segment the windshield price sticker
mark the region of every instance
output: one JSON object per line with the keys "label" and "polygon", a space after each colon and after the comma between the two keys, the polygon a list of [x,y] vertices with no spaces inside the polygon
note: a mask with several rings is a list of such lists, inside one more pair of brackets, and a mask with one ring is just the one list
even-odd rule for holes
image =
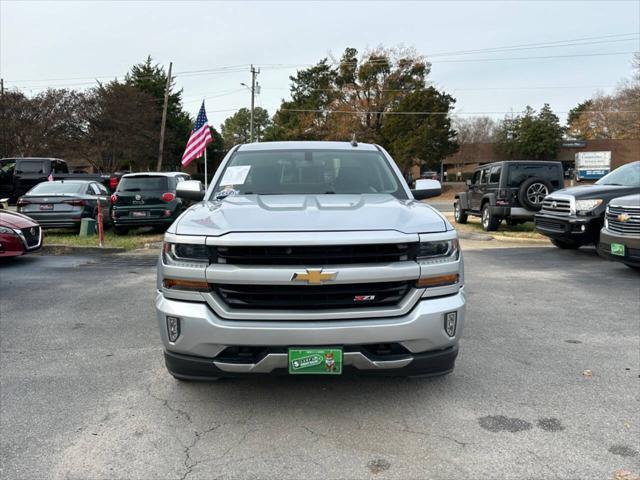
{"label": "windshield price sticker", "polygon": [[242,185],[245,181],[251,168],[250,164],[243,166],[236,166],[228,167],[225,171],[224,175],[220,183],[221,186],[236,185]]}

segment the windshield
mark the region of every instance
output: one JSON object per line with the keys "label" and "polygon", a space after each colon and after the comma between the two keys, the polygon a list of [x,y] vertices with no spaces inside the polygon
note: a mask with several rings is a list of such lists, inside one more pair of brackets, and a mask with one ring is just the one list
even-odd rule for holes
{"label": "windshield", "polygon": [[136,176],[134,177],[123,177],[120,181],[117,188],[117,192],[138,191],[168,191],[168,184],[167,177],[163,176]]}
{"label": "windshield", "polygon": [[598,185],[616,185],[640,187],[640,161],[639,161],[621,166],[600,179],[595,183]]}
{"label": "windshield", "polygon": [[86,183],[66,182],[43,182],[32,188],[28,193],[28,195],[40,195],[63,194],[77,194],[82,192],[86,187]]}
{"label": "windshield", "polygon": [[337,150],[287,150],[283,151],[242,152],[235,153],[226,166],[214,190],[214,198],[229,195],[242,195],[259,194],[266,195],[289,194],[349,194],[386,193],[406,200],[406,194],[389,164],[380,152],[364,152]]}

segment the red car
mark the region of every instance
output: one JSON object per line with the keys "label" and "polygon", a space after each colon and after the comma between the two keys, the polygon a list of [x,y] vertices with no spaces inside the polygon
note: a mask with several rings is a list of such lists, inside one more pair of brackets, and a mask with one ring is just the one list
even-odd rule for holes
{"label": "red car", "polygon": [[26,216],[16,212],[0,209],[0,257],[18,256],[30,252],[37,250],[42,247],[43,235],[42,230],[38,223]]}

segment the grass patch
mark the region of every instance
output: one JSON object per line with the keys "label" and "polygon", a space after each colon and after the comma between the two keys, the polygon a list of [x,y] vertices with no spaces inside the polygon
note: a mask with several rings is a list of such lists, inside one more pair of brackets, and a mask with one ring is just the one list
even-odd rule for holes
{"label": "grass patch", "polygon": [[547,240],[545,236],[541,235],[535,231],[533,222],[526,222],[526,223],[513,226],[509,226],[503,221],[496,232],[486,232],[482,229],[481,220],[479,217],[468,216],[468,224],[460,224],[454,222],[453,213],[445,214],[455,228],[460,232],[483,233],[502,236],[504,237]]}
{"label": "grass patch", "polygon": [[[117,235],[111,230],[106,230],[104,234],[104,243],[105,247],[123,248],[130,250],[140,248],[144,248],[146,243],[161,242],[163,238],[163,234],[150,231],[142,227],[141,229],[132,230],[126,235]],[[44,234],[44,245],[56,245],[96,247],[99,246],[98,235],[92,236],[80,237],[77,232],[71,230],[57,229],[46,230]]]}

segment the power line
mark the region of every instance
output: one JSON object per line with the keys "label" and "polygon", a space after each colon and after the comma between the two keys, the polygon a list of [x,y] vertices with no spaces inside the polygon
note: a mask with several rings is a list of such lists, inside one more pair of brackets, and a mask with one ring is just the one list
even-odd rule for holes
{"label": "power line", "polygon": [[[283,111],[305,113],[347,114],[360,115],[372,114],[393,115],[478,115],[505,114],[513,113],[511,111],[481,111],[465,112],[433,111],[363,111],[341,110],[315,109],[283,109],[278,110]],[[583,113],[620,113],[625,114],[640,113],[640,111],[601,110],[590,110]],[[565,114],[569,113],[569,111],[554,111],[554,113]]]}
{"label": "power line", "polygon": [[[616,34],[600,36],[586,37],[564,40],[522,44],[499,47],[494,47],[479,49],[454,51],[435,53],[424,55],[428,57],[443,56],[462,55],[477,53],[486,53],[494,51],[517,50],[523,49],[550,48],[587,44],[592,44],[605,43],[634,40],[634,38],[611,40],[600,40],[598,39],[605,39],[623,37],[637,37],[640,32],[632,32],[630,33]],[[599,40],[591,42],[577,43],[573,42],[582,42],[587,40]]]}

